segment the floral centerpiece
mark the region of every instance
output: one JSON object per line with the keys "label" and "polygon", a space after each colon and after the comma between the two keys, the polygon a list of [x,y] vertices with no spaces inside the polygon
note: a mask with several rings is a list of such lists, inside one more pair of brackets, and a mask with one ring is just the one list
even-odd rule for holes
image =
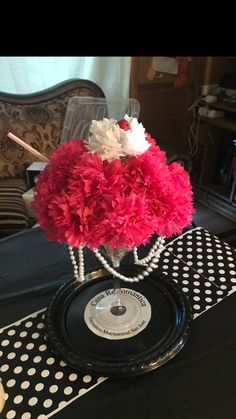
{"label": "floral centerpiece", "polygon": [[184,227],[191,222],[193,211],[191,186],[188,174],[180,164],[176,163],[167,164],[165,152],[161,151],[155,140],[146,132],[142,124],[134,118],[126,116],[123,120],[105,119],[92,122],[90,129],[90,136],[88,140],[74,138],[67,143],[61,144],[50,157],[48,164],[38,177],[35,189],[36,193],[33,204],[40,226],[47,231],[47,238],[62,243],[67,243],[71,248],[88,246],[95,250],[101,246],[107,246],[111,249],[127,248],[132,249],[142,244],[147,244],[154,232],[160,237],[169,236],[181,232]]}

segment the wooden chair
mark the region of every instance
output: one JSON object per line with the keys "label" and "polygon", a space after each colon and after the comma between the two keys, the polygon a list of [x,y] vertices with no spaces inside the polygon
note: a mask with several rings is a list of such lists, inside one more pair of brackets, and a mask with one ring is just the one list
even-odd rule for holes
{"label": "wooden chair", "polygon": [[33,162],[38,159],[33,155],[6,136],[9,131],[25,141],[44,155],[49,156],[55,149],[61,141],[61,138],[65,116],[69,99],[75,96],[97,97],[104,98],[105,96],[101,88],[91,81],[79,79],[70,79],[45,90],[36,93],[20,95],[0,92],[0,236],[8,235],[30,227],[31,223],[27,213],[22,195],[29,187],[26,177],[26,169]]}

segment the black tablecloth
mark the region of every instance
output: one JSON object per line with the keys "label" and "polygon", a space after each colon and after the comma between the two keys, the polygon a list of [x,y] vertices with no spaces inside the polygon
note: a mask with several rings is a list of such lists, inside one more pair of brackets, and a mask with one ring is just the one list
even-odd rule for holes
{"label": "black tablecloth", "polygon": [[[236,318],[236,254],[234,250],[205,230],[198,228],[186,233],[166,246],[159,263],[159,269],[179,283],[190,299],[194,315],[191,337],[187,344],[177,356],[162,367],[138,377],[125,379],[106,379],[81,373],[72,369],[54,355],[47,343],[43,320],[44,310],[31,315],[32,312],[45,307],[53,292],[51,288],[66,280],[71,280],[72,271],[67,251],[64,247],[44,241],[41,231],[30,233],[34,236],[33,245],[41,249],[37,257],[29,259],[30,269],[26,271],[23,257],[14,270],[14,265],[2,264],[0,280],[2,300],[0,305],[1,325],[14,324],[2,329],[0,353],[0,370],[5,390],[8,395],[3,417],[12,418],[43,418],[47,417],[64,418],[75,418],[84,416],[89,419],[100,417],[126,418],[194,419],[236,418],[236,400],[234,386],[234,378],[236,374],[235,348],[236,342],[235,322]],[[4,261],[11,254],[8,240],[0,244],[0,257],[4,256]],[[85,258],[89,267],[97,263],[88,250]],[[21,238],[18,243],[18,254],[27,245],[27,239]],[[19,318],[28,315],[26,319],[16,322]],[[4,298],[4,282],[7,286]],[[19,293],[26,288],[27,294]],[[25,286],[20,288],[23,280]],[[22,279],[17,282],[17,277]]]}

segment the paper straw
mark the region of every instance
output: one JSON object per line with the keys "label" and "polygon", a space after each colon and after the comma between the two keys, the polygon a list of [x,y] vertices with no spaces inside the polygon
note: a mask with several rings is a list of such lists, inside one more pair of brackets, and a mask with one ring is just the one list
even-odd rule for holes
{"label": "paper straw", "polygon": [[32,147],[24,141],[17,137],[17,136],[10,132],[8,132],[7,136],[20,145],[28,151],[33,154],[41,160],[46,161],[44,162],[49,162],[49,159],[34,148]]}

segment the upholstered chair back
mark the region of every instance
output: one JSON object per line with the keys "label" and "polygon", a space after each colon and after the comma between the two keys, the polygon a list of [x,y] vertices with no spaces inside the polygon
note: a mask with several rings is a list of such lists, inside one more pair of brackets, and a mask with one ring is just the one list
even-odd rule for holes
{"label": "upholstered chair back", "polygon": [[69,99],[75,96],[81,96],[104,97],[103,91],[93,82],[86,80],[74,79],[59,84],[46,90],[36,93],[25,95],[20,95],[0,93],[0,179],[7,178],[23,178],[25,175],[25,169],[34,161],[38,159],[36,157],[7,137],[8,130],[17,136],[48,157],[61,141],[61,136],[66,112]]}

